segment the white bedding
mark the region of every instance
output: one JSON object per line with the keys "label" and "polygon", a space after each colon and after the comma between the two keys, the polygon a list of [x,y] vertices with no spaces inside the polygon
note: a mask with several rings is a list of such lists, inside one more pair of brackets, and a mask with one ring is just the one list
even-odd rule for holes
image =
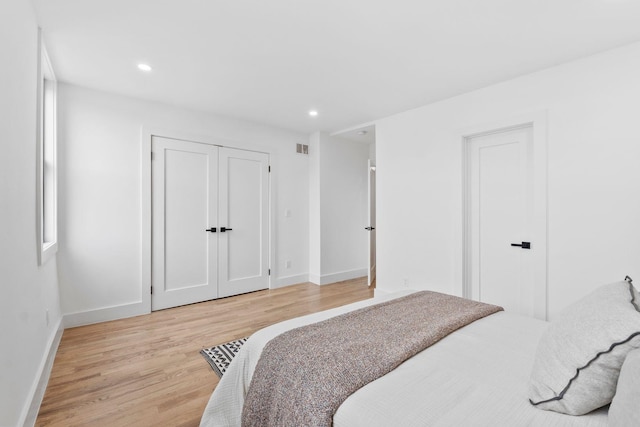
{"label": "white bedding", "polygon": [[[581,417],[576,417],[536,409],[528,403],[526,392],[537,343],[548,323],[504,312],[500,312],[479,320],[453,333],[434,345],[410,359],[393,371],[357,391],[342,404],[334,416],[334,427],[375,426],[588,426],[607,426],[607,410],[603,409]],[[212,395],[201,420],[201,427],[226,426],[240,426],[242,407],[252,374],[264,346],[271,339],[284,331],[315,322],[352,310],[408,294],[401,292],[290,320],[263,329],[252,335],[231,364]]]}

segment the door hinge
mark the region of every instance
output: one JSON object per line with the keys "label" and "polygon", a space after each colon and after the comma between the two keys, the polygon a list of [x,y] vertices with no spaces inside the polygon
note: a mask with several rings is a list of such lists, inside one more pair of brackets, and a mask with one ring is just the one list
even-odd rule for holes
{"label": "door hinge", "polygon": [[153,161],[155,156],[153,151],[152,153],[151,151],[151,160]]}
{"label": "door hinge", "polygon": [[271,270],[269,267],[268,272],[269,277],[271,274]]}
{"label": "door hinge", "polygon": [[269,164],[268,169],[269,174],[271,171],[271,167]]}
{"label": "door hinge", "polygon": [[153,288],[151,285],[150,290],[151,296],[153,293]]}

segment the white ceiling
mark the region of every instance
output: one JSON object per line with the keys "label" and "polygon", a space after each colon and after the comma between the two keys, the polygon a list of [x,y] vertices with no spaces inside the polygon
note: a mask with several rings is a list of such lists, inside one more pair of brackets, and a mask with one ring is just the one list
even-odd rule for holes
{"label": "white ceiling", "polygon": [[[640,1],[630,0],[247,0],[33,0],[58,80],[84,86],[308,133],[318,130],[334,132],[567,61],[640,40]],[[153,71],[145,75],[135,67],[140,61],[152,65]],[[319,117],[311,118],[306,114],[310,108],[319,110]]]}

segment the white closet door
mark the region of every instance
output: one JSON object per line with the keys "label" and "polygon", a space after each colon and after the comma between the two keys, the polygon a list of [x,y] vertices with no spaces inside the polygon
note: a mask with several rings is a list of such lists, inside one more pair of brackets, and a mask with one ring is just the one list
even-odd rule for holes
{"label": "white closet door", "polygon": [[152,142],[152,309],[155,310],[218,298],[217,279],[218,240],[217,234],[205,230],[217,227],[218,193],[218,147],[210,145],[157,137],[153,137]]}
{"label": "white closet door", "polygon": [[544,286],[534,282],[534,270],[537,266],[533,256],[539,243],[535,238],[533,221],[532,129],[530,126],[470,138],[471,208],[472,299],[503,306],[506,310],[529,316],[536,316],[536,286]]}
{"label": "white closet door", "polygon": [[269,284],[269,226],[268,228],[269,159],[268,154],[225,148],[220,148],[220,181],[219,256],[219,297],[228,296],[268,288]]}

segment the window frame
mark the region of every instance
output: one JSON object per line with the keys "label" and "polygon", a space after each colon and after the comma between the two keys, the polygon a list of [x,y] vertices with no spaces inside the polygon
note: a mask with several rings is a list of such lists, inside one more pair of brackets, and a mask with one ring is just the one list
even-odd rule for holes
{"label": "window frame", "polygon": [[44,43],[41,28],[38,32],[37,100],[36,148],[36,159],[37,163],[36,172],[36,227],[38,255],[38,265],[44,265],[58,251],[57,196],[57,81]]}

